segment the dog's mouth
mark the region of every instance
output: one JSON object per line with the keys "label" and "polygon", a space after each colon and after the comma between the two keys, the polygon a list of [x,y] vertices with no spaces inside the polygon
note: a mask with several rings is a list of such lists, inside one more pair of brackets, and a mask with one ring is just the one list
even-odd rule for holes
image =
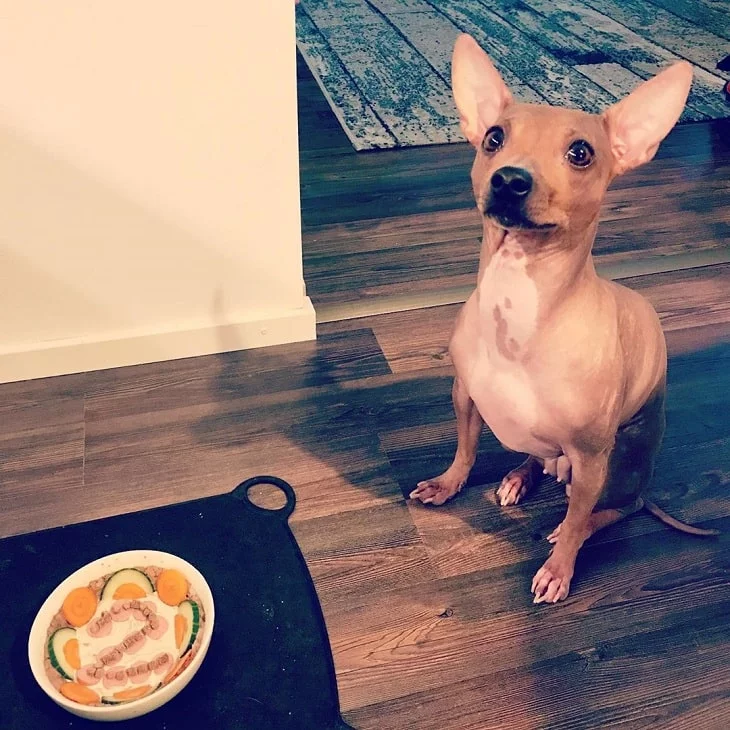
{"label": "dog's mouth", "polygon": [[557,224],[551,223],[539,223],[532,220],[520,209],[492,203],[488,207],[485,214],[506,229],[547,230],[555,228]]}

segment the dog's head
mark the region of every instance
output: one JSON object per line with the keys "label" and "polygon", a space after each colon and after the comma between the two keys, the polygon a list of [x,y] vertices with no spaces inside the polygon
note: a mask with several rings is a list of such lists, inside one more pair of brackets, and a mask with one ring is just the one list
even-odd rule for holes
{"label": "dog's head", "polygon": [[455,45],[452,68],[453,91],[464,134],[476,149],[472,180],[477,204],[486,219],[503,228],[548,232],[563,229],[582,230],[596,220],[605,191],[613,178],[652,159],[660,143],[674,125],[682,112],[692,80],[691,66],[686,62],[678,62],[642,84],[631,94],[599,115],[549,106],[516,103],[488,56],[469,35],[461,35]]}

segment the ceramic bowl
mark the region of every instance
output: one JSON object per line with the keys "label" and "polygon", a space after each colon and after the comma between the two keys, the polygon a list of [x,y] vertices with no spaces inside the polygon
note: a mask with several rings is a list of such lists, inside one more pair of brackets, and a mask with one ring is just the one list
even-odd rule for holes
{"label": "ceramic bowl", "polygon": [[[73,714],[88,719],[102,721],[119,721],[141,716],[163,705],[178,694],[190,681],[203,662],[209,646],[214,625],[214,602],[209,586],[201,573],[185,560],[173,554],[151,550],[135,550],[108,555],[85,565],[67,577],[49,596],[43,604],[33,622],[28,643],[28,656],[32,672],[41,689],[56,703]],[[93,580],[120,569],[148,565],[177,569],[186,576],[193,592],[200,598],[205,616],[199,650],[187,667],[167,685],[139,699],[116,705],[90,706],[79,704],[68,699],[55,689],[46,674],[44,660],[46,637],[51,621],[60,608],[66,595],[74,588],[86,585]]]}

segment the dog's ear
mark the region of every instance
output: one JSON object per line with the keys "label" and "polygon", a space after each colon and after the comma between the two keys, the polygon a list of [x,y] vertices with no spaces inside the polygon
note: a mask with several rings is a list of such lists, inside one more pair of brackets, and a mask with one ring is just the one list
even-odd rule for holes
{"label": "dog's ear", "polygon": [[676,123],[684,107],[692,81],[692,67],[688,62],[682,61],[672,65],[639,86],[628,96],[606,110],[603,114],[615,160],[614,172],[621,174],[652,159],[662,141]]}
{"label": "dog's ear", "polygon": [[494,125],[504,109],[512,100],[511,94],[487,55],[472,37],[462,33],[456,40],[452,62],[452,88],[464,135],[475,147],[479,147],[488,128]]}

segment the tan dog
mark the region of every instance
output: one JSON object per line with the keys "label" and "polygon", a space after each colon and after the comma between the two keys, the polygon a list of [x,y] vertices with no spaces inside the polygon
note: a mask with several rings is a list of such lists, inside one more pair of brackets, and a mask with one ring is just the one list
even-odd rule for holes
{"label": "tan dog", "polygon": [[547,539],[555,546],[531,583],[536,602],[554,602],[567,597],[577,554],[584,541],[598,530],[645,506],[671,525],[700,535],[717,533],[685,526],[640,497],[649,480],[665,427],[664,404],[667,356],[663,332],[653,307],[636,292],[597,277],[591,256],[601,203],[609,183],[616,176],[649,161],[682,112],[692,82],[691,66],[683,61],[668,68],[600,115],[546,106],[515,103],[491,61],[468,34],[457,39],[453,57],[452,83],[463,131],[477,151],[471,177],[478,209],[483,214],[483,237],[477,287],[460,312],[449,348],[456,371],[453,394],[459,440],[454,461],[444,475],[419,483],[410,497],[438,506],[461,490],[474,463],[482,424],[486,423],[506,448],[531,455],[504,479],[496,494],[502,506],[517,504],[544,471],[565,482],[569,502],[565,518]]}

